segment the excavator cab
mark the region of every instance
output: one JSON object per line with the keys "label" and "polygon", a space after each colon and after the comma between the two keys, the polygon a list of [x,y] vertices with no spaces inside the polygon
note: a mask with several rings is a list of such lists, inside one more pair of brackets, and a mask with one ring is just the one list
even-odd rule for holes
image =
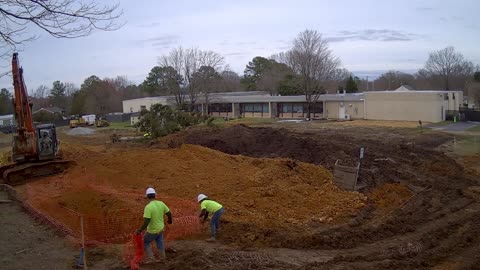
{"label": "excavator cab", "polygon": [[57,154],[58,150],[58,143],[56,135],[56,129],[54,124],[41,124],[36,127],[37,141],[38,156],[38,160],[50,160],[55,158]]}

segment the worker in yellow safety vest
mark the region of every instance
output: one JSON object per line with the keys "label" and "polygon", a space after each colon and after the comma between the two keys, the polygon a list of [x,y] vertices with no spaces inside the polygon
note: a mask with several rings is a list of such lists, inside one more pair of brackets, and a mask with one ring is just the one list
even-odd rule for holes
{"label": "worker in yellow safety vest", "polygon": [[212,215],[210,223],[211,237],[206,241],[215,241],[216,234],[219,229],[219,224],[220,218],[224,212],[223,206],[217,202],[209,199],[205,194],[199,194],[197,199],[201,206],[201,213],[199,217],[204,224],[210,213]]}
{"label": "worker in yellow safety vest", "polygon": [[168,207],[165,203],[159,200],[156,200],[156,191],[152,188],[148,188],[146,191],[146,196],[149,202],[145,207],[143,216],[144,222],[140,229],[135,232],[140,235],[146,228],[147,230],[144,236],[144,247],[145,251],[149,257],[149,260],[155,260],[153,253],[150,247],[151,242],[155,241],[158,249],[164,259],[165,257],[165,252],[163,240],[163,232],[165,227],[164,220],[165,214],[168,218],[167,223],[172,225],[172,216]]}

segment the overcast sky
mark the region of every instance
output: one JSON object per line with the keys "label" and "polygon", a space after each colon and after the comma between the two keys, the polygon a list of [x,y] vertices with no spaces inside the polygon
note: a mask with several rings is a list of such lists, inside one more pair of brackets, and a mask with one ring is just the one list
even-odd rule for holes
{"label": "overcast sky", "polygon": [[[50,87],[53,81],[72,82],[79,86],[86,77],[94,74],[102,78],[123,75],[137,83],[141,83],[152,67],[156,65],[158,56],[166,54],[173,48],[180,46],[212,50],[224,55],[232,70],[242,74],[246,64],[255,56],[268,56],[288,49],[293,38],[304,29],[315,29],[330,41],[331,50],[341,59],[343,66],[359,76],[374,76],[390,69],[413,72],[422,67],[430,52],[451,45],[476,64],[480,64],[480,21],[478,15],[480,4],[479,0],[465,0],[449,1],[435,0],[418,1],[362,0],[313,1],[245,0],[201,1],[119,0],[124,16],[125,26],[115,32],[97,32],[88,37],[70,40],[55,39],[40,31],[36,32],[38,39],[27,44],[20,54],[27,86],[31,90],[43,84]],[[0,87],[11,87],[11,78],[1,78]],[[97,1],[114,3],[118,1]]]}

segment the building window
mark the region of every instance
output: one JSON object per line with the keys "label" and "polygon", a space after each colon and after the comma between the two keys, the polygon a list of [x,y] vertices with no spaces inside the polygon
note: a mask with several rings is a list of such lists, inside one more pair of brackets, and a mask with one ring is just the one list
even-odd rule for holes
{"label": "building window", "polygon": [[146,106],[145,105],[141,105],[140,107],[140,111],[142,111],[146,110]]}
{"label": "building window", "polygon": [[302,113],[304,112],[304,108],[303,104],[294,104],[293,107],[293,112],[296,113]]}
{"label": "building window", "polygon": [[285,113],[291,113],[293,109],[292,104],[287,103],[283,103],[281,109],[282,107],[282,111],[280,112]]}
{"label": "building window", "polygon": [[241,104],[241,111],[245,113],[269,113],[269,105],[266,103],[247,103],[245,104]]}
{"label": "building window", "polygon": [[230,103],[218,103],[214,104],[209,104],[209,112],[232,112],[232,104]]}
{"label": "building window", "polygon": [[200,104],[195,104],[194,107],[194,111],[199,112],[203,111],[202,110],[202,105]]}
{"label": "building window", "polygon": [[312,113],[321,114],[323,113],[323,102],[316,102],[316,103],[312,105]]}
{"label": "building window", "polygon": [[[279,113],[291,113],[302,114],[307,113],[308,109],[306,103],[281,103],[279,107]],[[323,113],[323,104],[322,102],[318,102],[316,103],[311,105],[311,113],[315,113],[319,114]]]}
{"label": "building window", "polygon": [[448,94],[444,94],[444,100],[449,100]]}

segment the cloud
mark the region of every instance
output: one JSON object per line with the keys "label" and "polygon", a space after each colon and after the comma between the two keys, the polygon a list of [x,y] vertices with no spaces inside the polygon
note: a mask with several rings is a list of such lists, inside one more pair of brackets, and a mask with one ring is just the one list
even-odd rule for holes
{"label": "cloud", "polygon": [[464,17],[456,16],[451,16],[450,19],[454,21],[463,21],[464,19]]}
{"label": "cloud", "polygon": [[417,7],[416,10],[419,11],[433,11],[438,9],[439,8],[429,7]]}
{"label": "cloud", "polygon": [[411,41],[423,38],[426,36],[401,31],[385,29],[364,29],[366,30],[352,31],[343,30],[345,31],[339,31],[336,35],[328,36],[325,39],[330,42],[334,43],[334,42],[357,41],[382,41],[386,42],[393,41]]}
{"label": "cloud", "polygon": [[136,25],[136,27],[143,28],[154,28],[159,26],[162,24],[159,22],[151,22],[153,23],[142,24]]}
{"label": "cloud", "polygon": [[456,16],[451,16],[447,17],[440,17],[440,20],[443,22],[460,22],[465,20],[464,17]]}
{"label": "cloud", "polygon": [[244,52],[233,52],[224,54],[226,56],[242,56],[247,54]]}
{"label": "cloud", "polygon": [[149,44],[154,47],[168,48],[172,45],[177,43],[180,38],[178,35],[166,34],[168,35],[159,36],[147,39],[141,40],[138,43],[142,45]]}
{"label": "cloud", "polygon": [[254,45],[257,43],[255,42],[238,42],[235,44],[241,46],[248,45]]}

